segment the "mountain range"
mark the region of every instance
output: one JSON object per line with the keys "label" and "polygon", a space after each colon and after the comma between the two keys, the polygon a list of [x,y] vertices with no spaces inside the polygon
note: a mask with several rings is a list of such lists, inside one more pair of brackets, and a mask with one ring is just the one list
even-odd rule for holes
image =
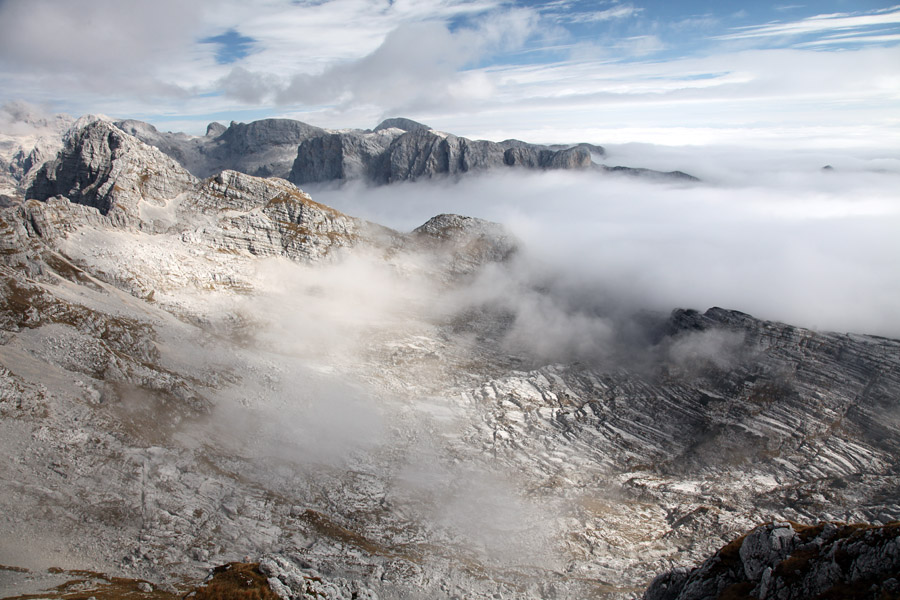
{"label": "mountain range", "polygon": [[[0,216],[0,565],[0,596],[23,596],[59,583],[59,575],[90,572],[138,578],[173,594],[220,564],[252,561],[281,598],[592,598],[831,597],[848,589],[860,597],[896,597],[900,542],[900,341],[873,336],[817,331],[759,319],[727,308],[623,314],[576,302],[551,281],[523,279],[520,242],[500,224],[461,215],[439,214],[408,233],[392,230],[321,205],[294,184],[359,179],[378,185],[503,168],[594,168],[599,146],[550,147],[466,140],[397,118],[368,131],[334,132],[283,119],[210,127],[205,137],[163,134],[143,122],[82,118],[69,129],[56,156],[20,170]],[[579,321],[578,336],[555,337],[560,316]]]}
{"label": "mountain range", "polygon": [[680,171],[662,173],[646,169],[596,164],[592,158],[603,158],[606,151],[602,147],[585,143],[569,146],[532,144],[516,140],[497,142],[469,139],[437,131],[410,119],[392,118],[385,120],[371,130],[349,130],[331,131],[288,119],[266,119],[246,124],[233,122],[226,128],[217,123],[209,124],[206,136],[198,137],[159,132],[150,124],[132,120],[115,122],[119,128],[172,157],[197,177],[207,177],[223,170],[237,170],[254,176],[283,178],[297,185],[336,181],[361,180],[378,185],[446,176],[456,176],[506,167],[520,167],[528,169],[587,169],[692,181],[697,179]]}

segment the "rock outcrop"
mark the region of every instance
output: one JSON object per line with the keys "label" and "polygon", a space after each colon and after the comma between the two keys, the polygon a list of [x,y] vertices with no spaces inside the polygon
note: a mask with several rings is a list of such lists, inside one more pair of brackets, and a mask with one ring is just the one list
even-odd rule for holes
{"label": "rock outcrop", "polygon": [[451,277],[475,273],[479,268],[489,263],[501,263],[509,259],[517,250],[515,241],[506,229],[499,224],[471,217],[449,214],[443,214],[434,217],[421,226],[413,230],[411,237],[417,249],[428,250],[439,253]]}
{"label": "rock outcrop", "polygon": [[881,526],[822,523],[814,527],[785,522],[763,525],[728,544],[695,569],[677,569],[657,577],[643,596],[644,600],[704,600],[712,598],[752,598],[760,600],[804,600],[814,598],[900,598],[900,522]]}
{"label": "rock outcrop", "polygon": [[10,114],[11,122],[7,123],[9,131],[0,131],[0,196],[21,198],[24,191],[30,184],[39,167],[47,160],[54,157],[56,153],[63,145],[63,138],[66,132],[73,124],[74,120],[69,115],[57,115],[48,118],[32,113],[27,106],[12,103],[4,106],[2,110]]}
{"label": "rock outcrop", "polygon": [[[123,131],[111,122],[96,119],[73,132],[59,156],[43,165],[27,193],[28,199],[35,200],[22,208],[33,231],[49,241],[62,237],[80,223],[105,224],[154,232],[179,233],[186,242],[211,246],[227,252],[243,251],[260,256],[280,255],[293,259],[317,259],[366,239],[373,240],[366,232],[379,230],[315,202],[307,195],[285,180],[274,178],[265,179],[227,170],[202,181],[196,179],[173,159]],[[69,203],[96,209],[98,215],[69,208]]]}
{"label": "rock outcrop", "polygon": [[[565,145],[538,145],[515,140],[496,142],[469,139],[436,131],[421,123],[405,118],[385,119],[372,130],[327,130],[290,119],[265,119],[245,124],[233,122],[227,127],[217,123],[210,123],[204,136],[159,131],[153,125],[135,120],[106,121],[128,135],[158,149],[196,177],[206,178],[225,170],[233,170],[259,177],[278,177],[299,185],[322,182],[360,180],[379,185],[439,177],[458,177],[468,173],[507,168],[585,170],[644,177],[697,181],[694,177],[679,171],[664,173],[647,169],[597,164],[593,160],[605,155],[603,147],[589,144]],[[31,187],[40,166],[52,157],[63,144],[63,137],[73,137],[84,128],[82,123],[71,136],[42,137],[0,155],[0,194],[10,197]],[[50,190],[42,182],[37,189],[43,193]],[[81,119],[86,123],[94,119]]]}
{"label": "rock outcrop", "polygon": [[253,176],[287,178],[297,154],[297,147],[304,140],[326,134],[324,130],[298,121],[286,119],[263,119],[248,124],[233,122],[226,128],[218,123],[210,123],[205,136],[194,137],[179,133],[159,132],[153,125],[133,120],[120,121],[116,123],[121,129],[145,143],[156,147],[176,160],[197,177],[205,178],[225,170],[236,170]]}
{"label": "rock outcrop", "polygon": [[72,133],[63,149],[56,158],[45,163],[40,169],[25,197],[43,200],[56,196],[63,196],[76,203],[94,207],[102,214],[122,221],[135,223],[140,221],[140,204],[146,203],[156,206],[165,206],[166,202],[193,188],[197,180],[174,160],[157,149],[142,143],[107,121],[95,120]]}
{"label": "rock outcrop", "polygon": [[[335,180],[362,179],[378,184],[385,184],[447,176],[459,176],[466,173],[511,167],[534,169],[586,169],[592,166],[591,147],[583,145],[555,149],[512,140],[499,143],[464,138],[431,130],[424,125],[411,126],[404,120],[405,129],[385,126],[385,122],[371,132],[356,131],[335,133],[307,140],[300,145],[289,179],[297,184]],[[601,148],[593,147],[593,151],[603,153]]]}
{"label": "rock outcrop", "polygon": [[262,179],[234,171],[225,171],[204,181],[198,190],[178,206],[184,222],[190,222],[190,216],[199,213],[214,217],[212,224],[190,230],[182,235],[185,241],[211,245],[224,251],[245,251],[257,256],[283,256],[297,260],[315,260],[331,255],[338,249],[350,247],[361,241],[375,239],[368,236],[369,229],[365,223],[316,202],[287,181],[274,178]]}

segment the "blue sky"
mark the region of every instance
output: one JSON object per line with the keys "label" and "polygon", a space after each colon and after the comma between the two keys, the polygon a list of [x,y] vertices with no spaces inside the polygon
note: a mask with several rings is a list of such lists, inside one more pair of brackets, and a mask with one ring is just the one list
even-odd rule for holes
{"label": "blue sky", "polygon": [[74,115],[92,112],[147,120],[164,129],[203,133],[207,122],[286,116],[329,127],[370,127],[386,116],[404,115],[459,134],[492,139],[515,137],[548,142],[582,140],[600,143],[635,141],[668,144],[738,143],[760,145],[900,147],[900,4],[862,1],[786,2],[643,1],[357,0],[218,0],[131,2],[112,0],[5,0],[0,3],[0,104],[19,100]]}

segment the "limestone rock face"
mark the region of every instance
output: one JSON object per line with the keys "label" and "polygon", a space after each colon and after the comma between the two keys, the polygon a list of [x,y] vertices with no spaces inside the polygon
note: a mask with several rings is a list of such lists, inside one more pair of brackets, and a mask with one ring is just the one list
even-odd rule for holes
{"label": "limestone rock face", "polygon": [[329,131],[297,121],[282,119],[266,119],[246,124],[232,122],[228,128],[216,123],[210,125],[205,136],[193,137],[182,134],[158,132],[152,125],[131,120],[116,122],[121,129],[174,158],[197,177],[207,177],[223,170],[235,170],[256,176],[285,178],[298,185],[332,181],[359,180],[380,184],[448,176],[457,176],[470,172],[509,167],[533,169],[585,169],[594,166],[590,157],[604,155],[603,147],[584,144],[573,146],[543,146],[510,139],[499,143],[469,139],[435,131],[423,124],[404,118],[391,118],[383,121],[372,130],[351,130]]}
{"label": "limestone rock face", "polygon": [[285,600],[303,600],[309,598],[321,598],[325,600],[378,600],[378,595],[358,580],[349,580],[339,577],[326,577],[314,569],[301,567],[282,556],[274,555],[263,558],[260,562],[260,570],[269,577],[268,581],[271,589]]}
{"label": "limestone rock face", "polygon": [[[21,208],[28,232],[52,243],[58,243],[82,225],[135,228],[147,231],[180,235],[184,242],[215,248],[223,252],[245,252],[259,256],[282,256],[297,260],[314,260],[333,255],[337,249],[353,246],[377,229],[315,202],[292,184],[283,179],[254,177],[237,171],[225,171],[200,182],[168,156],[128,134],[108,121],[96,120],[85,123],[73,131],[64,150],[42,168],[28,192],[30,201]],[[81,206],[97,211],[75,209]],[[131,124],[133,131],[140,124]]]}
{"label": "limestone rock face", "polygon": [[143,201],[153,205],[164,206],[167,200],[191,189],[196,183],[196,179],[175,161],[155,148],[143,144],[111,123],[101,120],[96,120],[73,132],[64,148],[56,158],[44,164],[36,176],[25,197],[43,200],[59,195],[64,196],[74,202],[96,208],[104,215],[111,215],[125,222],[140,221],[139,204]]}
{"label": "limestone rock face", "polygon": [[69,115],[56,115],[50,118],[30,113],[28,107],[11,103],[2,108],[14,118],[7,131],[0,131],[0,195],[20,198],[29,186],[39,167],[47,160],[54,157],[63,144],[63,137],[74,121]]}
{"label": "limestone rock face", "polygon": [[[0,481],[0,514],[18,517],[0,520],[0,556],[18,557],[18,539],[38,540],[48,562],[75,556],[98,569],[170,583],[247,554],[259,559],[281,596],[416,598],[632,598],[662,572],[649,597],[806,597],[864,588],[889,598],[895,591],[896,525],[900,515],[900,340],[803,329],[720,308],[634,316],[620,322],[597,299],[574,294],[516,251],[516,242],[500,225],[459,215],[442,214],[404,235],[322,206],[285,179],[226,170],[199,181],[116,125],[84,121],[32,187],[36,196],[0,209]],[[542,161],[518,143],[483,146],[400,122],[373,132],[334,135],[334,169],[347,177],[390,176],[391,146],[403,171],[425,177],[440,165],[473,168],[490,160]],[[700,569],[670,567],[697,564],[757,523],[772,523],[728,545]],[[795,525],[866,521],[873,526]],[[572,161],[593,148],[569,150]]]}
{"label": "limestone rock face", "polygon": [[[466,173],[513,167],[532,169],[586,169],[592,167],[591,152],[589,145],[551,148],[512,140],[499,143],[464,138],[434,131],[421,124],[410,125],[406,120],[388,120],[379,125],[373,132],[349,131],[311,138],[301,144],[289,178],[297,184],[335,180],[361,179],[378,184],[385,184],[448,176],[460,176]],[[593,147],[601,153],[602,148]]]}
{"label": "limestone rock face", "polygon": [[383,120],[380,124],[375,127],[373,131],[377,132],[382,130],[396,128],[404,131],[425,130],[432,129],[428,126],[407,118],[397,117],[399,118],[390,118]]}
{"label": "limestone rock face", "polygon": [[694,570],[678,569],[657,577],[644,595],[644,600],[700,600],[723,597],[750,597],[762,600],[799,600],[822,597],[873,598],[896,598],[900,592],[900,523],[877,526],[822,523],[816,526],[803,526],[785,522],[765,524],[727,545]]}
{"label": "limestone rock face", "polygon": [[247,124],[232,122],[227,128],[217,122],[209,125],[205,136],[193,137],[178,133],[159,132],[152,125],[132,120],[116,122],[119,127],[147,144],[154,146],[175,159],[197,177],[205,178],[224,170],[235,170],[255,176],[287,178],[297,154],[297,147],[303,140],[325,134],[324,130],[298,121],[286,119],[264,119]]}
{"label": "limestone rock face", "polygon": [[372,130],[326,130],[297,121],[285,119],[266,119],[246,124],[233,122],[227,128],[217,123],[210,124],[204,137],[192,137],[184,134],[159,132],[152,125],[132,120],[116,122],[121,129],[174,158],[197,177],[207,177],[224,170],[234,170],[256,176],[285,178],[297,185],[335,181],[361,180],[379,185],[439,177],[457,177],[468,173],[507,168],[585,170],[649,177],[695,181],[694,177],[680,172],[662,173],[651,170],[621,166],[611,167],[594,163],[593,159],[605,155],[602,146],[581,143],[573,146],[532,144],[517,140],[494,142],[470,139],[436,131],[421,123],[406,118],[391,118],[383,121]]}
{"label": "limestone rock face", "polygon": [[214,223],[184,233],[184,240],[194,242],[201,242],[229,251],[245,251],[258,256],[283,256],[293,259],[315,260],[331,254],[337,249],[353,246],[364,237],[365,223],[316,202],[287,181],[274,178],[264,179],[253,177],[234,171],[225,171],[204,181],[199,191],[181,204],[180,211],[187,216],[195,210],[214,217]]}
{"label": "limestone rock face", "polygon": [[442,254],[452,276],[457,275],[471,274],[487,263],[500,263],[509,259],[516,250],[516,244],[511,235],[499,224],[471,217],[449,214],[443,214],[432,218],[412,232],[412,239],[416,245]]}

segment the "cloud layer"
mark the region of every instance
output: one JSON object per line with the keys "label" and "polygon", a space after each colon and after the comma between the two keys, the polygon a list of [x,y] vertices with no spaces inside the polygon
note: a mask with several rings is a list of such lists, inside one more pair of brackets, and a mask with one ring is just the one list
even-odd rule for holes
{"label": "cloud layer", "polygon": [[[900,211],[895,190],[900,188],[900,165],[895,161],[865,160],[847,155],[759,155],[734,148],[683,156],[678,165],[664,148],[641,147],[646,166],[680,168],[706,178],[702,184],[670,184],[597,174],[560,172],[503,174],[467,178],[457,183],[427,183],[371,189],[357,188],[313,191],[317,199],[346,211],[407,230],[434,214],[452,211],[505,222],[524,243],[525,256],[514,285],[552,283],[567,298],[594,298],[594,305],[553,314],[542,300],[519,295],[516,311],[527,311],[543,323],[565,318],[573,325],[567,331],[588,331],[577,325],[582,316],[623,307],[667,311],[677,307],[704,309],[715,306],[746,311],[756,316],[814,328],[900,336],[900,277],[895,266],[900,247],[895,231],[900,230]],[[513,285],[495,278],[496,295],[517,294]],[[829,157],[836,169],[821,170]],[[552,346],[553,335],[543,339]]]}

